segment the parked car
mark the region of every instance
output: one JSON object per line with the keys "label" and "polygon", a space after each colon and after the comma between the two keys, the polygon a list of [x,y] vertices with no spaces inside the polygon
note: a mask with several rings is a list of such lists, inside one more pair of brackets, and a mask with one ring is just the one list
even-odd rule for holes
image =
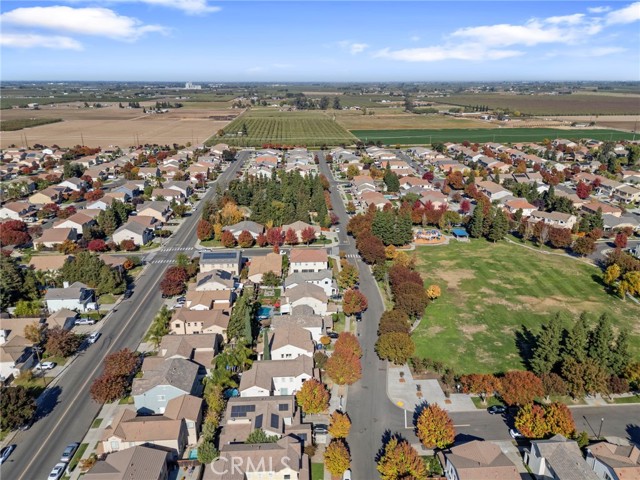
{"label": "parked car", "polygon": [[339,338],[339,334],[336,332],[330,331],[326,333],[326,337],[327,336],[332,339],[336,339]]}
{"label": "parked car", "polygon": [[47,480],[59,480],[62,476],[63,475],[66,468],[66,464],[64,463],[57,463],[52,470],[47,478]]}
{"label": "parked car", "polygon": [[81,318],[75,320],[75,325],[95,325],[96,323],[97,322],[93,319],[85,317],[81,317]]}
{"label": "parked car", "polygon": [[351,471],[352,470],[348,469],[344,471],[342,478],[342,480],[352,480],[352,476]]}
{"label": "parked car", "polygon": [[506,413],[507,410],[505,406],[499,405],[495,405],[493,406],[492,406],[487,409],[488,413],[493,415],[496,414],[502,414]]}
{"label": "parked car", "polygon": [[101,334],[100,332],[92,332],[87,338],[88,343],[90,344],[94,344],[100,338]]}
{"label": "parked car", "polygon": [[68,445],[63,452],[60,461],[68,464],[77,450],[80,444],[76,442],[75,442]]}
{"label": "parked car", "polygon": [[512,429],[510,429],[509,432],[510,436],[515,439],[520,439],[525,437],[516,429],[514,428]]}
{"label": "parked car", "polygon": [[175,303],[172,307],[173,310],[181,308],[183,308],[185,304],[181,302],[177,302],[179,303]]}
{"label": "parked car", "polygon": [[362,319],[362,312],[359,312],[355,314],[355,318],[357,322],[360,322]]}
{"label": "parked car", "polygon": [[13,444],[12,444],[5,447],[0,450],[0,464],[4,463],[15,449],[17,445]]}
{"label": "parked car", "polygon": [[51,362],[47,361],[48,362],[39,362],[35,367],[36,370],[51,370],[55,368],[57,364],[55,362]]}
{"label": "parked car", "polygon": [[123,296],[124,299],[127,299],[131,297],[133,293],[133,290],[126,290]]}
{"label": "parked car", "polygon": [[324,435],[328,434],[328,430],[327,425],[321,424],[317,424],[313,426],[313,433],[317,435],[317,434],[321,434]]}

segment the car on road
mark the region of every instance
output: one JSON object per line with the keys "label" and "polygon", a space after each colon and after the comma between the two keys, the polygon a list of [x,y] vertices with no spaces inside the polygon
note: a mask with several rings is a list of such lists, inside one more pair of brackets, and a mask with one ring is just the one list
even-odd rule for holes
{"label": "car on road", "polygon": [[5,447],[0,450],[0,464],[4,463],[15,449],[17,445],[13,444],[12,444]]}
{"label": "car on road", "polygon": [[524,438],[524,434],[523,436],[517,429],[513,428],[509,430],[509,432],[510,436],[515,439],[520,439]]}
{"label": "car on road", "polygon": [[342,478],[342,480],[352,480],[352,476],[351,471],[352,470],[348,469],[344,471]]}
{"label": "car on road", "polygon": [[328,434],[328,430],[327,425],[323,424],[318,424],[314,425],[312,430],[313,430],[314,435],[324,435]]}
{"label": "car on road", "polygon": [[333,230],[337,233],[341,232],[340,231],[340,228],[338,227],[337,227]]}
{"label": "car on road", "polygon": [[48,362],[39,362],[35,367],[36,370],[51,370],[55,368],[57,364],[54,362],[46,361]]}
{"label": "car on road", "polygon": [[355,314],[355,318],[357,322],[360,322],[362,319],[362,312],[358,312]]}
{"label": "car on road", "polygon": [[80,444],[76,442],[75,442],[68,445],[63,452],[60,461],[68,464],[77,450]]}
{"label": "car on road", "polygon": [[133,290],[126,290],[123,296],[124,299],[127,299],[131,297],[133,293]]}
{"label": "car on road", "polygon": [[47,478],[47,480],[59,480],[62,476],[63,475],[66,468],[66,464],[64,463],[57,463],[51,471]]}
{"label": "car on road", "polygon": [[492,406],[487,409],[488,413],[493,415],[498,414],[502,414],[506,413],[507,410],[505,406],[499,405],[495,405],[493,406]]}
{"label": "car on road", "polygon": [[85,317],[81,317],[75,321],[75,325],[95,325],[96,323],[97,322],[93,319]]}
{"label": "car on road", "polygon": [[90,344],[94,344],[100,338],[101,334],[100,332],[92,332],[87,338],[87,342]]}

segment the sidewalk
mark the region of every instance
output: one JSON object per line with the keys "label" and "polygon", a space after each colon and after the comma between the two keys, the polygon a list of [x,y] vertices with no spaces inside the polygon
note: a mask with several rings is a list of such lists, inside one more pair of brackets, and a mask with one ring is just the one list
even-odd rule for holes
{"label": "sidewalk", "polygon": [[[437,380],[433,379],[425,380],[415,380],[411,374],[409,367],[405,365],[401,366],[390,366],[387,369],[387,393],[391,402],[404,409],[413,412],[417,406],[426,402],[430,404],[435,403],[444,409],[451,412],[458,412],[477,411],[477,409],[468,395],[462,394],[453,394],[447,399]],[[404,374],[401,378],[401,372]]]}

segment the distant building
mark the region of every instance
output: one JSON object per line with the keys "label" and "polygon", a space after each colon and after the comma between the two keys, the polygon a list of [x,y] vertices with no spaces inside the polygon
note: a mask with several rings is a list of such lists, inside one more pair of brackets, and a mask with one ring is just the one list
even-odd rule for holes
{"label": "distant building", "polygon": [[201,85],[197,85],[190,82],[186,82],[185,85],[184,89],[187,90],[201,90],[202,88],[202,86]]}

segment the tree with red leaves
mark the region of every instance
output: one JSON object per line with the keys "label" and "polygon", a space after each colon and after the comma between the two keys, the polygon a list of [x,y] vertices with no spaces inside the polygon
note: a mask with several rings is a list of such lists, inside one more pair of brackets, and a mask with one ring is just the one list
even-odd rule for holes
{"label": "tree with red leaves", "polygon": [[464,199],[460,204],[460,213],[464,215],[467,215],[470,211],[471,207],[471,203],[468,199]]}
{"label": "tree with red leaves", "polygon": [[301,231],[301,238],[303,243],[307,245],[308,245],[316,240],[316,236],[315,229],[310,226],[305,228]]}
{"label": "tree with red leaves", "polygon": [[325,372],[333,381],[336,385],[351,385],[360,379],[362,374],[362,368],[360,360],[357,356],[352,353],[341,350],[339,353],[337,352],[331,355],[327,361],[325,368]]}
{"label": "tree with red leaves", "polygon": [[257,243],[259,247],[265,247],[268,243],[268,241],[266,236],[264,233],[260,233],[257,237],[256,239],[256,243]]}
{"label": "tree with red leaves", "polygon": [[37,215],[42,218],[46,218],[55,217],[59,211],[61,209],[60,208],[57,204],[53,203],[48,203],[50,204],[45,204],[40,210]]}
{"label": "tree with red leaves", "polygon": [[472,374],[468,375],[465,375],[460,378],[460,383],[462,386],[464,393],[471,393],[479,395],[483,403],[486,403],[486,399],[495,395],[500,388],[501,383],[500,380],[491,374]]}
{"label": "tree with red leaves", "polygon": [[288,245],[297,245],[299,242],[297,233],[291,228],[290,228],[286,231],[285,236],[285,243]]}
{"label": "tree with red leaves", "polygon": [[134,374],[139,362],[140,358],[137,353],[125,348],[125,349],[112,353],[106,356],[104,362],[104,373],[111,376],[119,376],[130,377]]}
{"label": "tree with red leaves", "polygon": [[130,239],[125,239],[120,242],[120,246],[121,250],[128,251],[134,251],[138,248],[134,241]]}
{"label": "tree with red leaves", "polygon": [[389,277],[389,281],[392,288],[392,294],[393,290],[403,283],[408,282],[414,283],[422,287],[423,285],[423,280],[419,273],[405,266],[398,263],[394,263],[388,270]]}
{"label": "tree with red leaves", "polygon": [[280,227],[273,227],[268,229],[266,233],[266,238],[268,243],[273,246],[282,246],[284,242],[285,238],[285,234]]}
{"label": "tree with red leaves", "polygon": [[77,212],[76,208],[73,206],[69,206],[59,211],[58,210],[57,217],[61,219],[65,219],[71,216]]}
{"label": "tree with red leaves", "polygon": [[571,245],[572,241],[571,229],[556,227],[550,227],[548,230],[548,235],[549,241],[553,247],[558,248],[566,248]]}
{"label": "tree with red leaves", "polygon": [[26,223],[19,220],[9,220],[0,224],[0,246],[6,246],[11,245],[18,246],[25,245],[31,242],[31,236],[28,232]]}
{"label": "tree with red leaves", "polygon": [[224,230],[221,236],[221,242],[225,248],[232,248],[236,246],[236,240],[233,234],[228,230]]}
{"label": "tree with red leaves", "polygon": [[214,230],[212,224],[205,219],[201,219],[198,223],[197,228],[197,237],[200,241],[204,241],[209,240],[214,236]]}
{"label": "tree with red leaves", "polygon": [[433,172],[431,171],[427,171],[427,172],[423,174],[422,179],[432,182],[434,180],[435,176]]}
{"label": "tree with red leaves", "polygon": [[347,332],[341,332],[334,346],[334,354],[338,353],[342,353],[354,355],[358,358],[362,358],[363,352],[361,346],[357,338],[353,333]]}
{"label": "tree with red leaves", "polygon": [[386,259],[385,246],[381,239],[370,233],[364,233],[357,237],[356,246],[364,261],[369,264],[385,263]]}
{"label": "tree with red leaves", "polygon": [[166,272],[160,284],[160,288],[164,296],[172,296],[182,294],[186,289],[186,283],[188,276],[185,268],[178,266],[171,266]]}
{"label": "tree with red leaves", "polygon": [[90,241],[89,241],[87,245],[88,250],[92,251],[93,252],[103,252],[109,249],[105,241],[101,239],[95,239]]}
{"label": "tree with red leaves", "polygon": [[95,189],[95,190],[85,193],[84,196],[86,201],[91,202],[95,201],[103,197],[104,195],[104,191],[100,189]]}
{"label": "tree with red leaves", "polygon": [[253,246],[254,244],[254,239],[250,232],[246,230],[244,230],[239,234],[238,239],[238,245],[242,248],[249,248]]}
{"label": "tree with red leaves", "polygon": [[591,192],[591,186],[587,184],[582,181],[580,181],[576,186],[576,192],[577,196],[581,199],[585,199],[588,198]]}
{"label": "tree with red leaves", "polygon": [[344,293],[343,304],[343,310],[346,315],[354,315],[363,311],[367,308],[367,299],[359,290],[349,289]]}
{"label": "tree with red leaves", "polygon": [[537,397],[543,397],[544,391],[542,380],[532,372],[526,371],[518,371],[514,370],[507,372],[501,380],[498,392],[503,401],[507,404],[521,406],[532,402]]}
{"label": "tree with red leaves", "polygon": [[628,239],[627,235],[623,232],[618,232],[614,240],[614,244],[616,248],[623,249],[627,247]]}
{"label": "tree with red leaves", "polygon": [[395,307],[406,312],[409,317],[416,318],[421,317],[429,302],[425,289],[420,285],[410,282],[404,282],[394,289],[395,291],[394,295]]}

